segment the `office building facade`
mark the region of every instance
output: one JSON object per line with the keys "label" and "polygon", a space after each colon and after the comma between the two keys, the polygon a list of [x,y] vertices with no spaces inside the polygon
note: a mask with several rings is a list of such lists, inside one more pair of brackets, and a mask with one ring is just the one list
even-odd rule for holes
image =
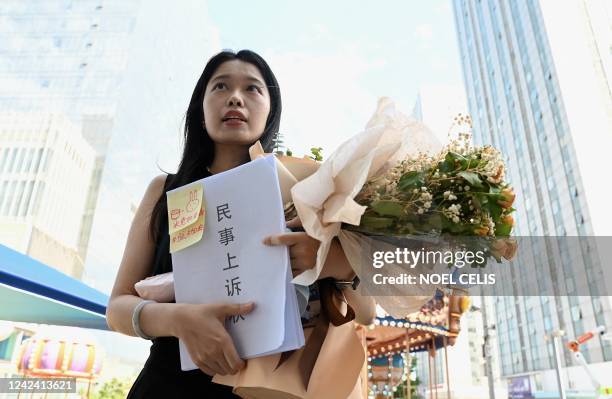
{"label": "office building facade", "polygon": [[[612,41],[610,37],[612,6],[604,1],[572,0],[566,2],[521,0],[505,2],[490,0],[453,0],[454,12],[469,109],[473,120],[474,139],[477,144],[491,144],[503,152],[507,168],[507,177],[517,193],[515,234],[521,236],[541,236],[554,237],[608,235],[606,195],[601,180],[604,174],[600,164],[612,142],[612,100],[610,62]],[[502,375],[509,379],[529,376],[533,390],[546,390],[556,385],[552,372],[554,357],[552,344],[543,337],[555,330],[564,330],[567,340],[601,325],[612,327],[609,292],[598,284],[607,262],[583,248],[570,254],[560,238],[544,253],[533,253],[530,248],[520,248],[519,259],[523,264],[538,266],[507,279],[501,296],[491,298],[496,314],[494,322],[499,348]],[[601,369],[611,371],[612,347],[605,340],[595,339],[584,348],[585,357]],[[562,349],[562,367],[568,367],[568,388],[588,389],[588,381],[583,380],[569,351]],[[522,296],[517,287],[526,287],[535,281],[539,284],[538,296]],[[561,271],[553,276],[536,275],[548,263]],[[575,291],[578,277],[588,280],[588,292]]]}

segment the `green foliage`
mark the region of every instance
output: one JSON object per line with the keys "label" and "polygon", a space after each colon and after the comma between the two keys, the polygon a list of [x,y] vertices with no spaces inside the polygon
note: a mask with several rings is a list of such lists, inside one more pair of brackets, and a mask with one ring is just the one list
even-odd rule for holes
{"label": "green foliage", "polygon": [[461,177],[465,180],[466,180],[468,184],[474,187],[483,187],[483,185],[480,177],[478,173],[467,171],[462,171],[457,174],[457,175]]}
{"label": "green foliage", "polygon": [[360,225],[371,231],[375,231],[389,227],[394,223],[392,218],[379,217],[373,216],[363,215],[361,219]]}
{"label": "green foliage", "polygon": [[376,201],[372,202],[371,207],[375,212],[381,216],[391,216],[400,217],[402,214],[402,205],[398,202],[387,200]]}
{"label": "green foliage", "polygon": [[425,173],[416,171],[412,171],[406,173],[401,176],[398,185],[399,189],[404,192],[408,192],[416,188],[423,186],[425,183]]}
{"label": "green foliage", "polygon": [[[90,399],[124,399],[127,395],[133,383],[133,379],[122,379],[112,378],[111,380],[107,381],[99,388],[95,390],[92,387],[92,391],[90,394]],[[86,389],[82,389],[80,393],[84,395],[86,394]]]}
{"label": "green foliage", "polygon": [[323,150],[322,147],[312,147],[311,150],[310,148],[312,156],[310,157],[316,161],[321,161],[323,160],[322,151]]}

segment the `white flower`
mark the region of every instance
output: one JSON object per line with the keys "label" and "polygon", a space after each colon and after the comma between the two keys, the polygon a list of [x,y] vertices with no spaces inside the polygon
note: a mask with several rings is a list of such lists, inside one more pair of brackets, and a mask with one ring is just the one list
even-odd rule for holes
{"label": "white flower", "polygon": [[424,201],[423,207],[427,209],[429,209],[431,206],[431,202],[429,201],[425,202]]}
{"label": "white flower", "polygon": [[416,194],[420,191],[419,190],[415,188],[414,190],[413,188],[413,193]]}
{"label": "white flower", "polygon": [[424,213],[424,209],[422,208],[418,208],[417,212],[418,214],[422,214]]}
{"label": "white flower", "polygon": [[454,195],[452,194],[448,196],[448,200],[453,201],[453,200],[457,200],[457,197]]}
{"label": "white flower", "polygon": [[443,209],[443,214],[448,218],[452,220],[453,222],[458,223],[459,219],[460,211],[461,208],[460,204],[454,204],[447,207],[449,208]]}
{"label": "white flower", "polygon": [[426,190],[427,192],[427,187],[423,186],[422,185],[421,190],[425,192]]}
{"label": "white flower", "polygon": [[451,195],[451,191],[445,191],[443,194],[444,198],[447,199],[449,199],[447,198]]}
{"label": "white flower", "polygon": [[467,184],[464,188],[465,191],[469,191],[470,190],[470,186],[468,185]]}
{"label": "white flower", "polygon": [[423,192],[420,196],[420,199],[423,201],[428,201],[432,199],[433,198],[432,194]]}

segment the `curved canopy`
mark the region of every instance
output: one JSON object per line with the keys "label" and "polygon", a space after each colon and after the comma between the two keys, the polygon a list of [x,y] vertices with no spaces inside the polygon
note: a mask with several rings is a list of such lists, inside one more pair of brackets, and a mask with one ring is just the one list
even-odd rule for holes
{"label": "curved canopy", "polygon": [[108,296],[65,274],[25,255],[0,244],[0,313],[0,320],[71,326],[108,330],[105,317]]}

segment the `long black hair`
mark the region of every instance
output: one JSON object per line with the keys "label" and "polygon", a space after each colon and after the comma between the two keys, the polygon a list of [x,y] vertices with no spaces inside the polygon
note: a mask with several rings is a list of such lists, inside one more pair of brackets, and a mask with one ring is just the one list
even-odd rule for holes
{"label": "long black hair", "polygon": [[[176,174],[167,176],[166,188],[170,190],[190,183],[207,176],[207,168],[212,164],[214,156],[214,143],[210,137],[204,125],[204,118],[203,103],[206,87],[215,72],[222,63],[233,60],[240,60],[251,64],[258,68],[267,86],[270,98],[270,110],[263,133],[259,139],[265,152],[272,152],[275,138],[278,134],[282,107],[279,85],[270,67],[262,57],[250,50],[242,50],[236,53],[230,50],[224,50],[211,58],[207,63],[194,89],[185,117],[183,154]],[[166,193],[163,192],[153,209],[150,221],[150,238],[156,243],[160,234],[168,234],[161,231],[162,219],[167,213]]]}

